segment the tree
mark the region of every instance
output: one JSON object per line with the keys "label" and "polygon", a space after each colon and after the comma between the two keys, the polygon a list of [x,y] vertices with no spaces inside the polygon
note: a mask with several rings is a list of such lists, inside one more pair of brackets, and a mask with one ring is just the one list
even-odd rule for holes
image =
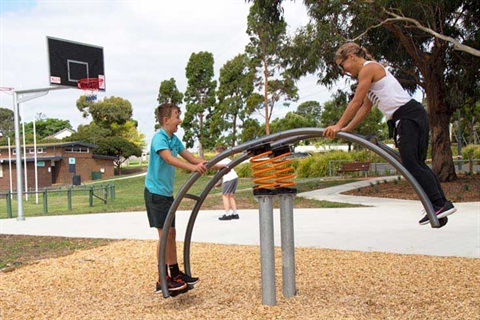
{"label": "tree", "polygon": [[170,78],[169,80],[165,80],[161,82],[159,89],[159,92],[157,100],[159,104],[166,103],[172,103],[176,105],[180,105],[182,103],[183,99],[183,94],[177,89],[176,82],[174,78]]}
{"label": "tree", "polygon": [[92,116],[92,122],[87,125],[80,125],[75,133],[67,139],[70,141],[82,141],[98,145],[99,147],[93,152],[96,154],[107,155],[116,157],[115,164],[118,167],[132,155],[141,156],[142,148],[145,146],[144,135],[138,132],[138,122],[132,119],[132,106],[129,101],[118,97],[114,97],[106,98],[95,103],[85,101],[84,96],[77,100],[77,108],[83,113],[84,117]]}
{"label": "tree", "polygon": [[110,156],[115,157],[114,164],[117,168],[119,174],[121,174],[121,164],[126,161],[129,157],[134,156],[140,157],[142,153],[142,149],[138,146],[124,138],[116,136],[111,136],[100,140],[98,144],[98,148],[95,150],[95,154]]}
{"label": "tree", "polygon": [[250,59],[244,54],[240,54],[231,60],[227,61],[224,66],[220,69],[219,86],[217,94],[218,98],[218,107],[215,111],[218,115],[218,120],[211,124],[222,127],[222,131],[229,131],[225,139],[229,145],[233,147],[237,143],[238,137],[238,129],[250,113],[247,107],[247,99],[253,92],[254,88],[253,83],[254,73],[250,67]]}
{"label": "tree", "polygon": [[197,137],[199,157],[203,158],[203,153],[204,147],[214,147],[215,142],[220,133],[217,128],[212,128],[210,125],[212,115],[212,111],[216,102],[215,95],[216,81],[213,80],[214,74],[214,62],[213,55],[208,52],[201,52],[197,53],[192,53],[186,68],[186,76],[188,80],[188,85],[185,93],[186,111],[181,127],[185,130],[184,140],[187,148],[192,148],[195,142],[195,138]]}
{"label": "tree", "polygon": [[11,137],[12,132],[14,132],[14,112],[11,110],[7,108],[0,108],[0,131],[1,137],[0,139],[6,141],[6,137]]}
{"label": "tree", "polygon": [[[58,132],[66,128],[72,129],[72,125],[71,125],[69,120],[64,120],[53,118],[47,118],[43,115],[39,115],[41,116],[35,120],[35,128],[37,139],[37,141],[44,139],[48,136]],[[25,123],[25,139],[26,143],[33,143],[33,121],[31,122]]]}
{"label": "tree", "polygon": [[113,124],[123,125],[132,118],[133,111],[131,103],[127,100],[123,99],[119,97],[109,97],[92,104],[89,108],[89,112],[95,122],[100,125],[109,126]]}
{"label": "tree", "polygon": [[306,118],[307,119],[311,120],[318,124],[320,124],[321,118],[320,116],[322,112],[322,108],[319,102],[317,101],[306,101],[298,105],[297,109],[295,113]]}
{"label": "tree", "polygon": [[286,37],[286,26],[288,26],[281,15],[275,22],[271,18],[271,6],[275,6],[279,2],[274,0],[265,0],[261,1],[257,1],[250,7],[250,11],[247,20],[247,32],[250,37],[250,42],[245,49],[255,67],[262,75],[256,79],[256,85],[258,89],[263,89],[263,103],[255,105],[257,110],[263,109],[265,113],[259,113],[265,118],[265,133],[269,135],[270,131],[269,124],[273,113],[273,109],[276,103],[282,98],[295,101],[298,99],[298,90],[293,80],[284,73],[281,67],[282,61],[280,54]]}
{"label": "tree", "polygon": [[[456,99],[451,99],[448,88],[457,84],[466,91],[467,87],[479,86],[477,81],[466,83],[456,76],[452,76],[460,70],[463,75],[479,74],[480,59],[464,51],[457,51],[458,47],[438,35],[443,35],[473,48],[480,47],[479,27],[480,5],[478,1],[468,0],[427,0],[419,2],[405,1],[392,2],[387,0],[371,1],[324,1],[304,0],[311,22],[299,31],[291,41],[291,47],[282,51],[287,57],[288,71],[296,78],[308,73],[318,73],[321,83],[330,86],[339,78],[340,74],[334,60],[334,49],[349,39],[354,39],[369,50],[378,59],[383,60],[394,67],[394,74],[411,93],[420,87],[426,94],[432,141],[432,168],[442,182],[456,179],[452,158],[448,129],[450,119],[456,107],[453,103]],[[427,32],[408,19],[391,19],[391,12],[420,22],[434,32]]]}
{"label": "tree", "polygon": [[261,127],[259,122],[255,119],[249,118],[245,120],[241,126],[240,142],[242,143],[256,139],[260,137],[262,133],[262,131],[264,132]]}
{"label": "tree", "polygon": [[288,112],[285,117],[281,118],[277,118],[272,121],[270,129],[271,129],[271,133],[274,133],[292,129],[307,127],[316,127],[317,123],[314,121],[295,112]]}
{"label": "tree", "polygon": [[[157,100],[160,105],[164,103],[172,103],[178,106],[182,103],[183,99],[183,94],[177,88],[175,79],[171,78],[170,80],[166,80],[162,81],[159,88],[159,92]],[[155,126],[155,130],[159,130],[160,126],[159,122],[158,122],[156,110],[154,110],[154,116],[156,120]]]}

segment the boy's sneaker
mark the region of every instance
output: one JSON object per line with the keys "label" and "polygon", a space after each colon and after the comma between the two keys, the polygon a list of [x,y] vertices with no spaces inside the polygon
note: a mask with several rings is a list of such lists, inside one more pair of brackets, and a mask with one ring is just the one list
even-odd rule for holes
{"label": "boy's sneaker", "polygon": [[[449,215],[453,214],[457,210],[454,206],[451,201],[446,201],[445,205],[441,208],[437,210],[436,211],[435,213],[438,219],[446,218]],[[425,215],[419,222],[420,225],[424,225],[428,223],[429,223],[429,219],[427,215]]]}
{"label": "boy's sneaker", "polygon": [[217,219],[225,221],[226,220],[231,220],[232,218],[232,216],[231,215],[227,215],[225,214]]}
{"label": "boy's sneaker", "polygon": [[[173,279],[170,277],[168,275],[166,279],[168,290],[171,296],[174,296],[180,293],[184,293],[184,292],[188,291],[187,283],[177,278]],[[156,293],[161,293],[162,291],[161,285],[160,281],[157,281],[156,286]]]}
{"label": "boy's sneaker", "polygon": [[180,281],[185,283],[189,285],[193,285],[199,282],[200,279],[197,277],[193,277],[189,276],[181,271],[180,271],[178,275],[173,279],[176,281]]}
{"label": "boy's sneaker", "polygon": [[239,215],[237,214],[232,214],[231,217],[231,219],[239,219]]}

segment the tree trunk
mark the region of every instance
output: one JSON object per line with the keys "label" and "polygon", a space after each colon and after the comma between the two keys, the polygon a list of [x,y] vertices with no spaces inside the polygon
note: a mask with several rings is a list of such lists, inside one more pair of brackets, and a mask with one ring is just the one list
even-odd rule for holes
{"label": "tree trunk", "polygon": [[264,96],[265,116],[265,121],[266,135],[270,134],[269,121],[270,116],[269,113],[268,93],[268,75],[267,64],[265,60],[264,61]]}
{"label": "tree trunk", "polygon": [[198,154],[199,158],[203,159],[204,154],[203,149],[202,141],[203,135],[202,136],[203,128],[203,113],[200,113],[198,114],[199,118],[199,133],[198,144],[199,142],[198,150]]}
{"label": "tree trunk", "polygon": [[448,103],[446,96],[447,92],[442,74],[443,70],[442,66],[438,66],[433,62],[429,67],[429,71],[425,75],[425,90],[427,99],[428,113],[431,135],[432,163],[432,169],[441,182],[451,181],[457,179],[452,158],[451,143],[449,135],[449,123],[454,109]]}

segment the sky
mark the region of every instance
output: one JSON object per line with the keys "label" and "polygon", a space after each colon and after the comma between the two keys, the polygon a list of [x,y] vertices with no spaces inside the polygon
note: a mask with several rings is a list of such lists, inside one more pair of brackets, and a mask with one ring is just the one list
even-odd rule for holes
{"label": "sky", "polygon": [[[103,47],[104,54],[106,91],[97,93],[98,99],[114,96],[129,100],[133,108],[133,118],[139,122],[138,130],[146,136],[145,141],[148,145],[154,133],[154,110],[158,105],[156,100],[160,83],[173,77],[180,91],[184,92],[186,88],[185,68],[192,52],[208,51],[213,54],[215,62],[215,77],[218,81],[219,70],[225,63],[244,51],[248,38],[246,33],[249,5],[243,0],[150,0],[125,1],[65,0],[0,0],[0,87],[9,87],[18,90],[49,88],[47,36]],[[72,89],[50,91],[47,95],[22,103],[20,112],[26,122],[31,122],[37,114],[41,113],[50,118],[69,120],[75,130],[81,124],[88,124],[92,119],[84,119],[74,104],[84,91]],[[274,117],[282,117],[289,111],[294,111],[297,105],[304,101],[315,100],[321,103],[331,99],[331,91],[317,84],[314,75],[298,80],[300,100],[287,108],[275,106]],[[287,1],[284,6],[286,19],[289,26],[288,32],[293,33],[298,27],[306,24],[308,20],[303,4],[299,1],[293,2]],[[0,93],[0,107],[13,108],[12,95],[4,91]],[[180,128],[178,134],[181,138],[184,132]]]}

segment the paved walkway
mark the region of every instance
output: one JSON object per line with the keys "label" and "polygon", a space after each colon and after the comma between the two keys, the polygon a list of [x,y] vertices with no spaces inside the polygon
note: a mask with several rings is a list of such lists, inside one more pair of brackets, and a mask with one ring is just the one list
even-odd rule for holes
{"label": "paved walkway", "polygon": [[[480,258],[480,202],[454,203],[459,210],[449,218],[449,222],[444,228],[436,229],[418,224],[423,208],[420,201],[398,200],[340,195],[341,192],[369,184],[371,180],[298,194],[313,199],[362,204],[369,207],[351,208],[313,209],[295,209],[295,242],[297,247],[313,247],[346,250],[393,252],[393,253]],[[55,236],[131,239],[156,239],[157,235],[155,230],[149,228],[145,212],[122,212],[116,213],[36,217],[27,217],[25,221],[18,221],[14,219],[0,219],[0,234],[50,235]],[[216,219],[224,212],[213,210],[202,210],[197,218],[192,238],[194,242],[255,245],[259,244],[259,233],[258,210],[239,210],[240,220],[222,221]],[[190,212],[180,211],[177,214],[177,240],[183,241],[184,233]],[[278,210],[274,210],[275,218],[275,244],[280,246],[280,219]]]}

